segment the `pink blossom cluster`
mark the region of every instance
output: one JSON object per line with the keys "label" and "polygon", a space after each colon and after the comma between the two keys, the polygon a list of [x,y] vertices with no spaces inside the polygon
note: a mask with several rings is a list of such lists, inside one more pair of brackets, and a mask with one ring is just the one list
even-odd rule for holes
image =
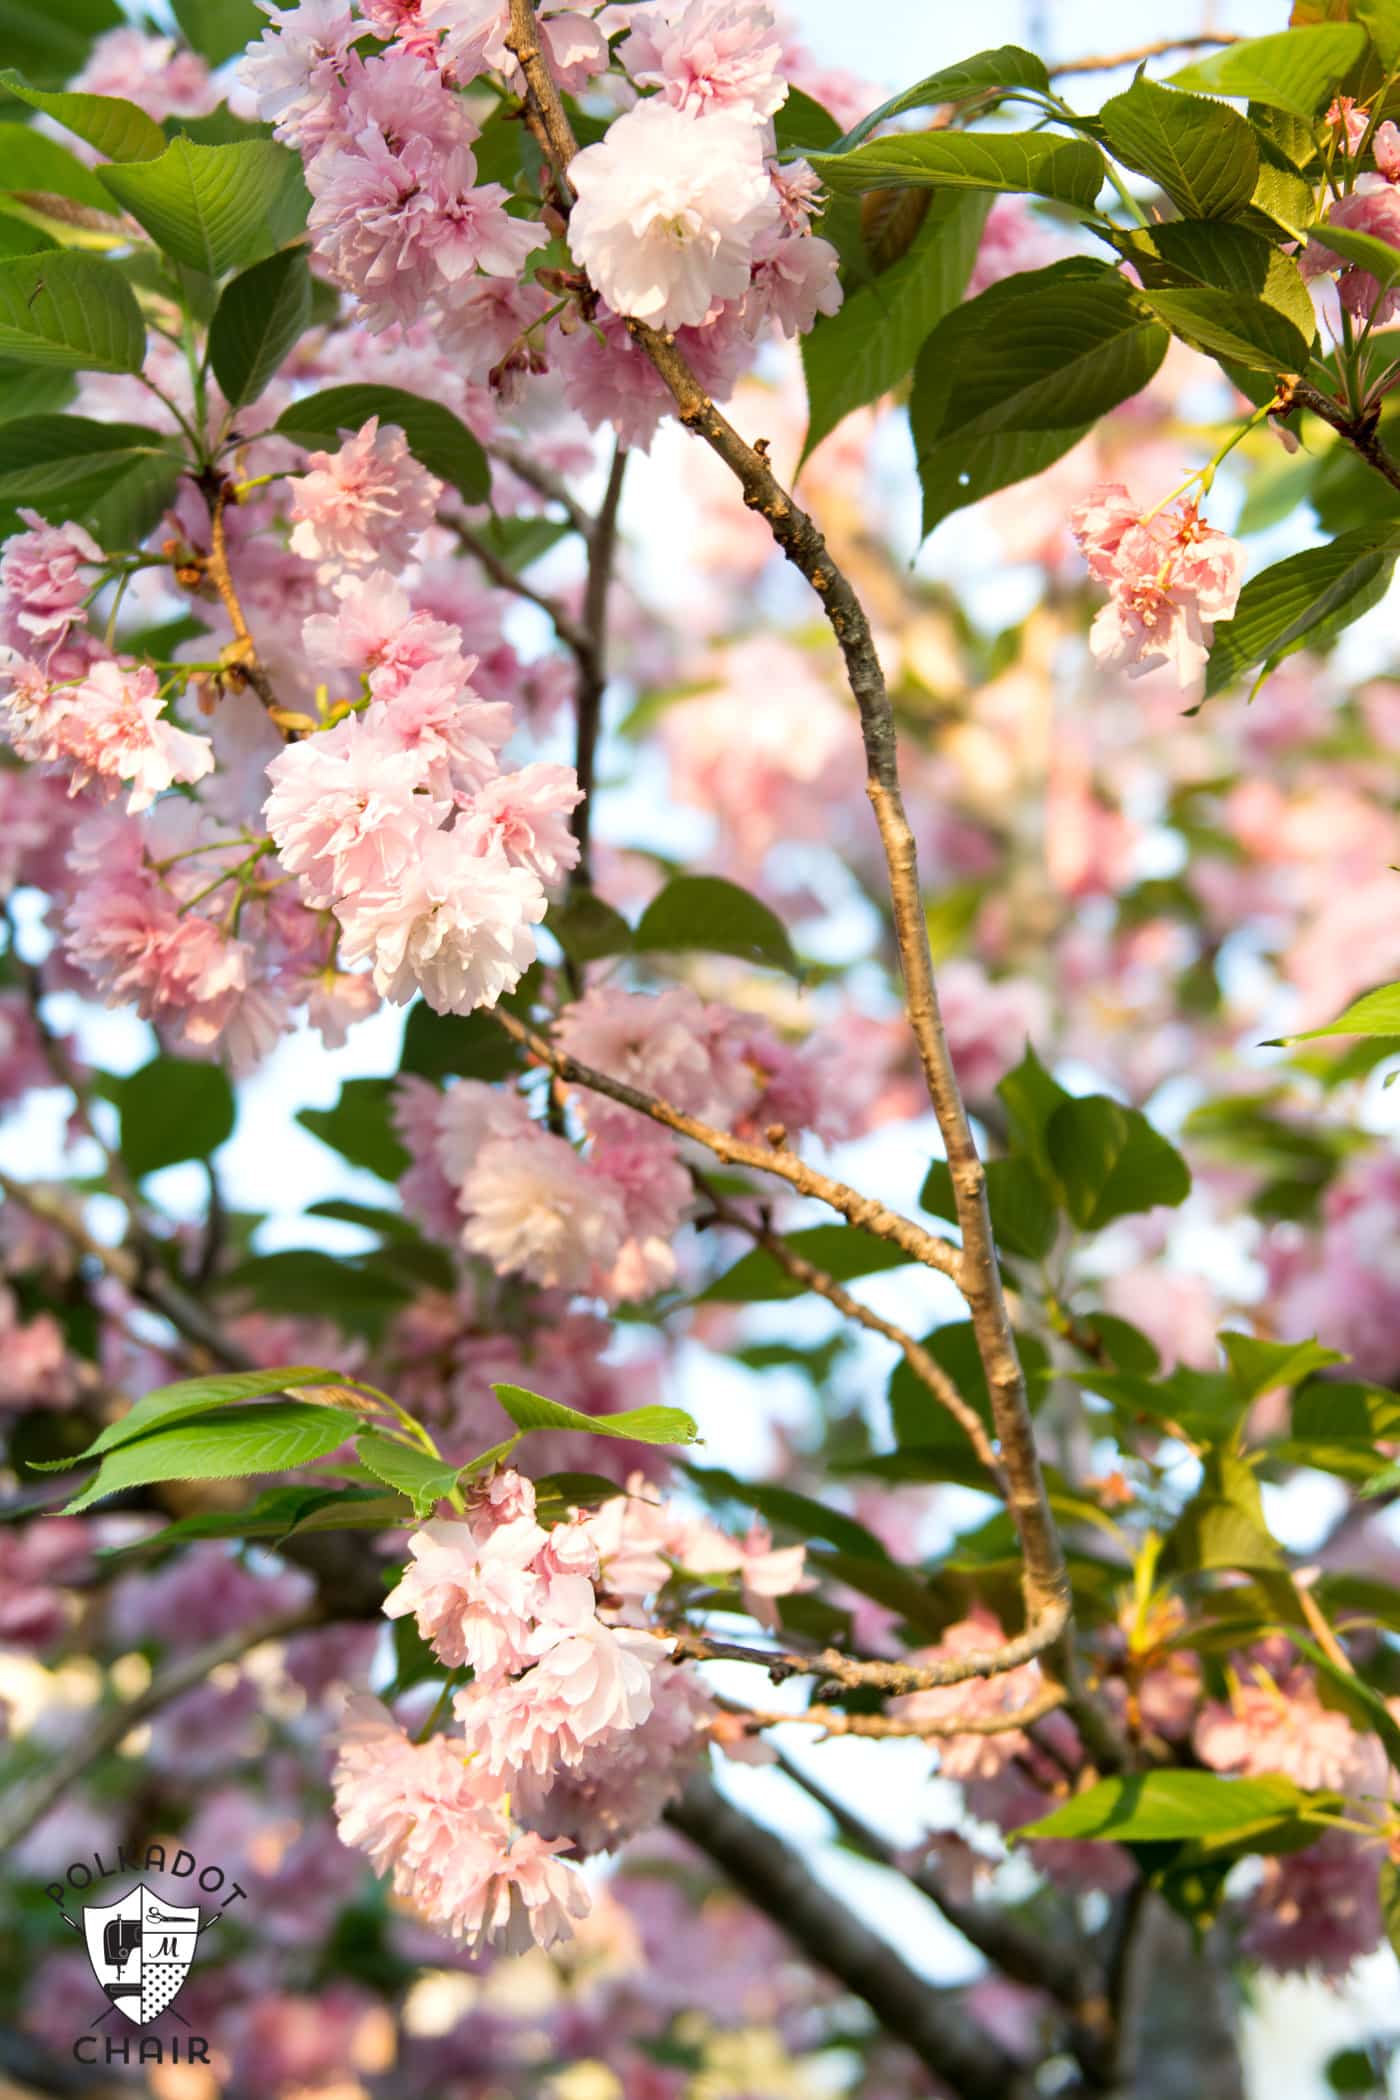
{"label": "pink blossom cluster", "polygon": [[221,99],[220,90],[203,58],[187,48],[177,46],[171,37],[148,34],[135,26],[109,30],[95,40],[83,69],[69,82],[72,90],[108,97],[118,97],[134,103],[160,124],[170,117],[201,117],[215,110]]}
{"label": "pink blossom cluster", "polygon": [[[1376,157],[1388,180],[1366,183],[1331,204],[1323,223],[1370,237],[1400,251],[1400,159],[1400,132],[1392,122],[1380,128],[1390,135],[1383,143],[1379,131],[1375,141]],[[1327,247],[1323,241],[1309,240],[1300,259],[1305,277],[1337,272],[1340,302],[1348,312],[1379,327],[1387,324],[1400,310],[1400,287],[1385,288],[1371,271]]]}
{"label": "pink blossom cluster", "polygon": [[383,1712],[359,1712],[340,1750],[335,1797],[342,1838],[368,1851],[381,1872],[392,1871],[395,1890],[427,1919],[471,1944],[515,1950],[564,1938],[588,1905],[578,1874],[557,1855],[607,1849],[656,1819],[703,1752],[714,1712],[692,1666],[672,1661],[665,1638],[649,1628],[649,1608],[677,1566],[738,1576],[762,1607],[801,1584],[802,1548],[774,1551],[763,1534],[736,1545],[707,1522],[672,1510],[649,1494],[640,1476],[593,1515],[574,1514],[546,1528],[537,1518],[534,1485],[516,1473],[500,1470],[475,1490],[465,1516],[433,1520],[409,1539],[411,1562],[384,1606],[391,1619],[411,1615],[446,1669],[471,1668],[471,1680],[453,1699],[461,1735],[412,1744]]}
{"label": "pink blossom cluster", "polygon": [[[430,1229],[459,1233],[464,1248],[503,1274],[518,1274],[544,1288],[600,1296],[614,1302],[648,1296],[676,1280],[675,1238],[692,1198],[692,1185],[671,1133],[630,1108],[581,1089],[573,1099],[587,1150],[534,1119],[520,1094],[466,1079],[440,1093],[424,1081],[400,1081],[396,1121],[415,1163],[403,1186],[405,1201]],[[791,1047],[760,1021],[701,999],[681,985],[652,996],[599,985],[561,1012],[554,1036],[568,1054],[708,1122],[748,1135],[779,1125],[791,1136],[804,1129],[840,1131],[840,1113],[831,1103],[820,1040]]]}
{"label": "pink blossom cluster", "polygon": [[1243,579],[1245,554],[1237,541],[1203,523],[1194,501],[1176,501],[1141,514],[1123,483],[1102,484],[1070,512],[1072,528],[1094,579],[1109,586],[1110,598],[1094,618],[1089,645],[1095,661],[1105,670],[1126,669],[1132,678],[1168,665],[1184,689],[1203,673],[1216,622],[1233,616]]}

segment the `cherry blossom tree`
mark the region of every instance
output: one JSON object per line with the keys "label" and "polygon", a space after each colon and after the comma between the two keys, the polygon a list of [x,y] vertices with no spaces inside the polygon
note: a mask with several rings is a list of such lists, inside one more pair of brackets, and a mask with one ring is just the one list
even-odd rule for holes
{"label": "cherry blossom tree", "polygon": [[[0,217],[0,1337],[4,2069],[16,2091],[708,2100],[719,2095],[1241,2094],[1245,2009],[1320,1975],[1356,2010],[1316,2089],[1384,2092],[1397,2032],[1358,1991],[1400,1947],[1400,1189],[1385,1082],[1400,1051],[1400,702],[1382,606],[1400,544],[1400,9],[1393,0],[1299,0],[1274,31],[1083,56],[986,49],[895,92],[822,68],[767,0],[176,0],[170,34],[101,0],[51,9],[16,5]],[[116,2045],[66,1905],[133,1868],[173,1903],[198,1864],[237,1884],[173,2009]],[[331,1193],[300,1200],[290,1134],[320,1143]]]}

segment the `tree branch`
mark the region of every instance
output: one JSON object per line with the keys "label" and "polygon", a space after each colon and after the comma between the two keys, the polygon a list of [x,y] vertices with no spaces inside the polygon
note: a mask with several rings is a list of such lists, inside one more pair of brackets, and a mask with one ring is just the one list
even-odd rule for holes
{"label": "tree branch", "polygon": [[615,1100],[682,1136],[701,1144],[725,1164],[744,1166],[775,1175],[801,1193],[826,1203],[860,1229],[901,1246],[914,1259],[959,1282],[961,1257],[958,1248],[873,1199],[807,1165],[790,1151],[736,1137],[672,1107],[668,1102],[586,1065],[556,1047],[549,1038],[499,1005],[490,1011],[499,1026],[567,1084],[580,1086]]}
{"label": "tree branch", "polygon": [[1167,38],[1128,50],[1106,55],[1094,55],[1049,66],[1051,78],[1090,74],[1136,66],[1177,51],[1210,47],[1228,47],[1242,40],[1236,33],[1229,32],[1203,33]]}
{"label": "tree branch", "polygon": [[999,1714],[921,1721],[883,1714],[852,1713],[823,1704],[813,1704],[799,1711],[735,1708],[754,1731],[775,1726],[808,1725],[820,1728],[826,1736],[853,1736],[879,1740],[906,1738],[945,1740],[966,1736],[991,1737],[1031,1727],[1068,1704],[1065,1686],[1053,1682],[1022,1707]]}
{"label": "tree branch", "polygon": [[1283,406],[1301,406],[1328,424],[1356,451],[1359,457],[1395,489],[1400,491],[1400,465],[1380,442],[1378,434],[1379,404],[1374,404],[1353,415],[1345,405],[1304,379],[1284,376],[1279,383]]}
{"label": "tree branch", "polygon": [[[899,1696],[927,1689],[946,1688],[1007,1673],[1037,1659],[1052,1647],[1063,1631],[1063,1609],[1059,1615],[1051,1611],[1043,1623],[998,1647],[922,1663],[879,1658],[852,1657],[830,1647],[814,1655],[785,1650],[744,1650],[727,1643],[714,1643],[702,1632],[684,1629],[674,1635],[676,1652],[698,1659],[731,1659],[760,1663],[776,1676],[815,1675],[847,1688],[874,1687]],[[971,1721],[937,1729],[938,1734],[995,1733],[1017,1723],[998,1720],[989,1728]],[[899,1733],[923,1731],[900,1728]]]}
{"label": "tree branch", "polygon": [[576,704],[575,770],[583,797],[573,813],[573,829],[580,855],[569,888],[586,889],[591,886],[591,825],[597,743],[601,725],[602,703],[607,681],[607,637],[608,603],[617,539],[617,523],[627,458],[625,447],[616,444],[604,497],[589,537],[587,578],[583,610],[583,626],[589,653],[578,656],[580,675]]}
{"label": "tree branch", "polygon": [[261,663],[233,579],[227,546],[225,512],[233,491],[231,482],[213,467],[199,476],[199,485],[206,502],[210,524],[210,551],[201,566],[217,591],[233,630],[234,641],[223,658],[233,672],[250,686],[275,721],[281,713],[277,695]]}
{"label": "tree branch", "polygon": [[[626,325],[672,394],[681,423],[701,437],[737,478],[745,505],[765,518],[777,546],[816,591],[841,652],[860,719],[867,769],[867,789],[884,849],[908,1014],[948,1160],[963,1247],[955,1275],[966,1298],[988,1387],[1012,1517],[1023,1555],[1022,1588],[1028,1624],[1035,1626],[1049,1608],[1065,1606],[1067,1635],[1057,1662],[1068,1683],[1075,1685],[1075,1663],[1068,1633],[1070,1589],[1064,1556],[1045,1490],[1021,1366],[1000,1280],[981,1161],[952,1064],[937,999],[914,840],[900,792],[894,715],[867,617],[852,584],[835,563],[817,526],[778,481],[764,453],[747,444],[709,398],[673,338],[631,318]],[[524,73],[526,113],[543,137],[563,195],[570,193],[567,170],[577,144],[538,38],[532,0],[511,0],[508,42]],[[1123,1755],[1114,1730],[1076,1691],[1075,1705],[1100,1760],[1115,1761]]]}
{"label": "tree branch", "polygon": [[667,1813],[667,1820],[719,1865],[736,1887],[779,1925],[805,1955],[864,2001],[891,2035],[908,2046],[926,2067],[965,2100],[1016,2100],[1027,2091],[1020,2068],[964,2011],[906,1965],[895,1950],[819,1884],[795,1852],[778,1837],[728,1802],[707,1780],[696,1779]]}

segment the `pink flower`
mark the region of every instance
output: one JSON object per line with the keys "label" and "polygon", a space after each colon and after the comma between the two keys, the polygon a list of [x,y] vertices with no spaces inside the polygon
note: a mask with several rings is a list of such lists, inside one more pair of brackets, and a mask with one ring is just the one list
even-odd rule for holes
{"label": "pink flower", "polygon": [[[962,1718],[992,1719],[1010,1713],[1030,1702],[1043,1687],[1039,1664],[1030,1663],[1008,1672],[915,1692],[891,1701],[890,1711],[917,1722],[955,1723]],[[1029,1738],[1018,1728],[991,1735],[965,1734],[939,1739],[939,1771],[942,1777],[965,1781],[996,1781],[1008,1765],[1030,1748]],[[937,1646],[910,1656],[910,1661],[944,1661],[984,1654],[1002,1644],[1006,1636],[994,1615],[979,1606],[968,1618],[948,1627]]]}
{"label": "pink flower", "polygon": [[1400,182],[1400,130],[1393,120],[1388,120],[1378,126],[1373,138],[1372,148],[1379,173],[1390,183]]}
{"label": "pink flower", "polygon": [[584,797],[573,767],[539,762],[493,777],[477,790],[459,822],[463,834],[478,852],[501,851],[512,864],[533,871],[546,887],[556,885],[579,860],[579,843],[567,820]]}
{"label": "pink flower", "polygon": [[512,1797],[514,1813],[546,1837],[567,1840],[584,1856],[615,1850],[631,1836],[655,1827],[705,1753],[716,1711],[701,1679],[691,1666],[680,1663],[658,1674],[655,1700],[648,1718],[625,1732],[609,1734],[584,1750],[578,1762],[553,1773],[542,1783],[529,1771],[517,1778]]}
{"label": "pink flower", "polygon": [[1045,267],[1058,259],[1063,250],[1035,215],[1022,197],[1011,195],[994,197],[986,219],[973,268],[964,294],[969,300],[1009,276]]}
{"label": "pink flower", "polygon": [[80,1391],[79,1365],[69,1354],[62,1330],[52,1314],[41,1310],[28,1320],[20,1319],[18,1303],[8,1288],[0,1283],[0,1409],[64,1408],[73,1404]]}
{"label": "pink flower", "polygon": [[617,1190],[563,1139],[533,1125],[524,1136],[490,1142],[480,1150],[458,1198],[468,1218],[462,1238],[467,1248],[490,1262],[500,1273],[520,1273],[545,1287],[584,1290],[596,1288],[598,1277],[614,1260],[627,1234],[623,1209]]}
{"label": "pink flower", "polygon": [[544,917],[547,901],[535,875],[512,865],[500,854],[474,854],[453,832],[430,830],[419,839],[414,863],[377,892],[361,891],[340,901],[336,912],[343,928],[342,959],[350,964],[370,962],[375,986],[382,996],[403,1005],[419,990],[436,1012],[467,1013],[480,1006],[493,1006],[503,993],[512,990],[536,956],[533,927]]}
{"label": "pink flower", "polygon": [[1202,1710],[1194,1732],[1194,1746],[1202,1761],[1213,1769],[1255,1776],[1278,1772],[1308,1791],[1337,1791],[1365,1797],[1384,1794],[1388,1769],[1379,1739],[1357,1733],[1343,1714],[1322,1705],[1310,1673],[1298,1668],[1279,1681],[1259,1669],[1253,1682],[1242,1682],[1233,1689],[1229,1706],[1212,1701]]}
{"label": "pink flower", "polygon": [[1377,1892],[1377,1856],[1375,1850],[1349,1833],[1335,1830],[1301,1851],[1263,1860],[1263,1876],[1251,1899],[1241,1950],[1249,1957],[1276,1971],[1313,1971],[1332,1978],[1344,1975],[1355,1961],[1378,1946],[1384,1929]]}
{"label": "pink flower", "polygon": [[631,1730],[646,1721],[652,1712],[655,1675],[668,1666],[665,1643],[653,1635],[628,1628],[607,1626],[595,1615],[592,1586],[583,1576],[556,1580],[556,1594],[567,1585],[577,1593],[577,1604],[567,1620],[541,1630],[538,1640],[550,1643],[534,1668],[504,1686],[480,1689],[473,1685],[457,1695],[454,1709],[490,1772],[503,1775],[527,1772],[542,1781],[561,1764],[577,1766],[587,1748],[616,1731]]}
{"label": "pink flower", "polygon": [[432,524],[444,485],[414,460],[403,431],[390,423],[381,432],[375,415],[334,454],[310,452],[306,472],[295,480],[290,514],[294,522],[290,542],[293,552],[320,564],[323,578],[343,567],[369,568],[379,561],[406,562],[420,533]]}
{"label": "pink flower", "polygon": [[579,195],[568,227],[573,254],[614,311],[669,329],[702,323],[718,300],[740,300],[747,291],[755,243],[772,225],[777,211],[764,162],[762,133],[749,116],[729,109],[697,122],[661,99],[651,99],[614,121],[605,139],[579,153],[569,170]]}
{"label": "pink flower", "polygon": [[[1299,262],[1305,276],[1340,270],[1338,293],[1347,311],[1380,326],[1390,321],[1400,309],[1400,286],[1381,293],[1380,283],[1372,274],[1314,240],[1310,240]],[[1324,223],[1366,234],[1400,250],[1400,191],[1384,183],[1380,187],[1355,191],[1332,204]]]}
{"label": "pink flower", "polygon": [[[706,1036],[705,1008],[688,987],[674,986],[654,996],[597,985],[562,1012],[554,1032],[557,1044],[580,1062],[662,1098],[687,1113],[722,1119],[728,1099]],[[630,1130],[632,1114],[594,1097],[585,1105],[595,1127],[601,1119],[614,1123],[619,1115]]]}
{"label": "pink flower", "polygon": [[1369,122],[1368,113],[1357,106],[1352,96],[1335,97],[1326,112],[1324,121],[1341,132],[1343,149],[1349,157],[1355,157],[1365,136]]}
{"label": "pink flower", "polygon": [[840,255],[828,241],[807,233],[783,231],[760,242],[754,250],[752,280],[743,308],[744,323],[754,335],[769,322],[788,337],[809,333],[819,314],[833,315],[841,308],[843,293],[839,279]]}
{"label": "pink flower", "polygon": [[191,783],[212,772],[214,761],[210,740],[182,730],[162,718],[162,698],[156,673],[148,664],[124,666],[113,659],[98,660],[75,684],[51,687],[37,707],[21,688],[9,702],[17,728],[16,744],[27,756],[62,765],[70,772],[70,793],[97,781],[112,793],[120,783],[129,783],[128,809],[136,814],[150,807],[156,796],[177,782]]}
{"label": "pink flower", "polygon": [[148,35],[136,28],[116,28],[97,38],[82,69],[69,84],[72,90],[132,101],[160,124],[169,116],[202,116],[215,109],[221,97],[204,60],[193,51],[177,49],[172,38]]}
{"label": "pink flower", "polygon": [[435,1111],[431,1134],[432,1156],[454,1190],[459,1190],[471,1172],[482,1149],[491,1139],[520,1139],[536,1128],[519,1093],[473,1080],[459,1080],[440,1095],[433,1091]]}
{"label": "pink flower", "polygon": [[944,1024],[956,1069],[965,1092],[974,1099],[989,1096],[1005,1073],[1021,1060],[1028,1041],[1043,1034],[1048,1018],[1046,997],[1040,986],[1028,978],[990,979],[976,961],[956,957],[940,969],[938,984]]}
{"label": "pink flower", "polygon": [[542,1580],[532,1566],[548,1537],[528,1511],[503,1522],[435,1521],[411,1535],[408,1544],[413,1563],[384,1603],[385,1612],[393,1620],[412,1613],[423,1636],[449,1669],[469,1663],[481,1684],[529,1664],[527,1643],[540,1598]]}
{"label": "pink flower", "polygon": [[290,8],[278,8],[272,0],[257,0],[273,25],[247,51],[238,65],[239,82],[254,96],[260,118],[274,123],[280,137],[296,143],[303,121],[328,98],[336,62],[343,58],[359,31],[344,0],[301,0]]}
{"label": "pink flower", "polygon": [[[429,0],[429,12],[444,28],[443,54],[464,81],[489,70],[503,75],[514,87],[520,85],[519,66],[507,42],[511,15],[505,0]],[[553,77],[566,92],[577,93],[590,79],[607,69],[609,58],[607,39],[601,28],[569,0],[548,0],[536,10],[543,46]]]}
{"label": "pink flower", "polygon": [[1094,577],[1110,585],[1110,598],[1095,617],[1090,637],[1091,654],[1104,669],[1125,669],[1135,677],[1170,663],[1185,689],[1203,671],[1213,638],[1213,624],[1234,614],[1243,576],[1244,553],[1237,541],[1201,522],[1195,503],[1174,503],[1147,517],[1134,516],[1127,489],[1116,483],[1100,487],[1071,512],[1071,524]]}
{"label": "pink flower", "polygon": [[447,814],[448,803],[425,790],[424,764],[416,751],[399,749],[359,717],[349,716],[330,729],[289,745],[266,767],[270,787],[263,813],[285,869],[301,877],[301,895],[313,909],[323,909],[362,891],[388,889],[407,880],[409,871],[420,864],[427,840]]}
{"label": "pink flower", "polygon": [[84,622],[81,603],[97,579],[82,576],[83,567],[100,568],[104,560],[103,552],[81,526],[71,523],[51,527],[35,510],[23,509],[18,513],[28,529],[8,539],[0,556],[0,588],[4,594],[3,612],[6,626],[12,624],[23,635],[44,643],[60,640],[71,624]]}
{"label": "pink flower", "polygon": [[650,8],[633,17],[635,25],[623,48],[624,63],[640,86],[659,88],[668,104],[697,116],[727,109],[751,113],[755,118],[770,118],[786,99],[787,85],[782,72],[783,46],[771,9],[761,0],[690,0],[688,5]]}

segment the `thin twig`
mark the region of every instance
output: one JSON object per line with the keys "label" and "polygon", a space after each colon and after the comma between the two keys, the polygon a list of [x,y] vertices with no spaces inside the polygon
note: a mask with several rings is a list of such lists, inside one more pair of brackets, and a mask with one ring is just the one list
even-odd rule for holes
{"label": "thin twig", "polygon": [[743,1166],[775,1175],[801,1193],[827,1204],[860,1229],[901,1246],[911,1257],[957,1282],[961,1258],[957,1247],[876,1201],[816,1170],[785,1149],[740,1138],[673,1108],[668,1102],[586,1065],[559,1049],[547,1036],[499,1005],[490,1011],[499,1026],[567,1084],[581,1086],[611,1098],[682,1136],[701,1144],[725,1164]]}
{"label": "thin twig", "polygon": [[601,725],[602,704],[607,682],[607,640],[608,604],[617,540],[617,523],[628,453],[619,441],[615,448],[606,490],[589,539],[588,568],[583,607],[583,628],[589,644],[589,656],[579,656],[580,678],[576,701],[575,769],[582,797],[572,816],[573,831],[579,847],[579,858],[571,878],[570,888],[587,889],[591,884],[591,827],[597,744]]}
{"label": "thin twig", "polygon": [[[1069,1630],[1070,1579],[1046,1493],[1024,1379],[1000,1277],[981,1161],[951,1059],[936,995],[914,840],[900,792],[894,715],[867,615],[853,586],[832,558],[821,532],[774,475],[765,453],[749,445],[714,405],[672,337],[632,318],[626,326],[669,389],[682,425],[703,438],[739,481],[743,502],[766,520],[776,544],[815,590],[840,648],[859,713],[867,767],[867,789],[883,845],[909,1017],[948,1161],[963,1246],[955,1274],[967,1301],[987,1382],[1011,1514],[1023,1556],[1022,1588],[1028,1625],[1038,1625],[1049,1608],[1064,1606],[1066,1632],[1058,1665],[1072,1687],[1077,1683]],[[570,193],[567,169],[578,147],[537,33],[532,0],[510,0],[509,45],[524,74],[526,116],[544,143],[562,194]],[[1109,1720],[1075,1688],[1075,1710],[1095,1755],[1103,1762],[1120,1761],[1124,1750]]]}
{"label": "thin twig", "polygon": [[227,545],[225,511],[233,493],[232,484],[215,468],[200,476],[199,485],[204,496],[210,523],[210,550],[203,563],[204,572],[215,586],[233,630],[234,642],[224,656],[228,666],[250,686],[274,719],[280,711],[276,693],[259,658],[232,575]]}
{"label": "thin twig", "polygon": [[719,1196],[702,1172],[692,1168],[692,1176],[720,1222],[745,1232],[784,1272],[835,1307],[843,1316],[894,1343],[900,1349],[914,1374],[963,1431],[999,1495],[1006,1491],[997,1457],[980,1416],[958,1390],[952,1379],[927,1349],[912,1336],[853,1297],[839,1282],[804,1258],[767,1224],[754,1220]]}
{"label": "thin twig", "polygon": [[116,1749],[133,1729],[186,1693],[198,1687],[217,1668],[240,1659],[258,1644],[321,1624],[326,1614],[318,1606],[286,1611],[238,1629],[168,1664],[137,1696],[97,1718],[77,1740],[30,1779],[13,1788],[0,1810],[0,1854],[8,1851],[101,1757]]}
{"label": "thin twig", "polygon": [[561,640],[578,658],[592,654],[588,634],[558,602],[529,583],[492,550],[483,537],[463,521],[455,517],[439,516],[438,523],[454,533],[463,549],[477,561],[495,585],[534,605],[546,615]]}
{"label": "thin twig", "polygon": [[1052,78],[1090,74],[1134,67],[1178,50],[1228,47],[1242,40],[1235,32],[1204,32],[1163,39],[1128,50],[1106,55],[1093,55],[1053,65],[1048,69]]}
{"label": "thin twig", "polygon": [[[783,1650],[744,1650],[731,1643],[713,1643],[706,1633],[686,1629],[672,1636],[676,1653],[697,1660],[733,1659],[761,1664],[772,1674],[818,1676],[847,1688],[877,1688],[892,1694],[905,1695],[922,1690],[946,1688],[1007,1673],[1038,1659],[1057,1642],[1064,1628],[1063,1606],[1046,1612],[1043,1622],[999,1646],[925,1662],[849,1656],[829,1647],[816,1655]],[[1000,1732],[1001,1723],[990,1730],[969,1722],[937,1731],[945,1733]],[[923,1732],[906,1729],[892,1732]]]}
{"label": "thin twig", "polygon": [[753,1730],[790,1725],[818,1727],[828,1736],[853,1736],[875,1739],[915,1738],[938,1741],[966,1736],[990,1737],[1025,1729],[1066,1706],[1068,1694],[1063,1684],[1051,1683],[1023,1706],[1000,1714],[933,1720],[918,1720],[884,1714],[852,1713],[823,1704],[813,1704],[799,1711],[737,1709]]}
{"label": "thin twig", "polygon": [[1382,445],[1378,437],[1379,405],[1375,404],[1353,416],[1344,405],[1301,377],[1285,377],[1280,379],[1280,392],[1286,405],[1302,406],[1331,426],[1357,453],[1359,457],[1394,488],[1400,491],[1400,464]]}

